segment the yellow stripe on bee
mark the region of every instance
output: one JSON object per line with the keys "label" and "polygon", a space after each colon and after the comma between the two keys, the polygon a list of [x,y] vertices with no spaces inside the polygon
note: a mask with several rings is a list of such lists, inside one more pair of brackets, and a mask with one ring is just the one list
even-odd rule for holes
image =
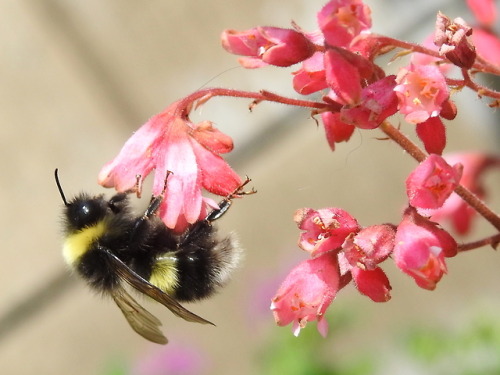
{"label": "yellow stripe on bee", "polygon": [[178,272],[176,265],[177,261],[174,256],[164,256],[156,259],[156,261],[153,267],[149,282],[168,294],[173,294],[179,283]]}
{"label": "yellow stripe on bee", "polygon": [[101,221],[96,224],[90,227],[85,228],[75,233],[69,235],[66,239],[63,245],[63,256],[65,260],[70,266],[75,264],[83,254],[85,254],[90,248],[92,244],[95,240],[103,235],[106,229],[105,221]]}

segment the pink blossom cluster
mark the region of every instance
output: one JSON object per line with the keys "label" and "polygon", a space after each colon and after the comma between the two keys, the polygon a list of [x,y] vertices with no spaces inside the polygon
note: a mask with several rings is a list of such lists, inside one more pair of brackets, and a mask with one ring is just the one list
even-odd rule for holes
{"label": "pink blossom cluster", "polygon": [[[325,336],[328,327],[324,314],[340,290],[352,282],[360,293],[379,303],[390,300],[391,284],[380,264],[390,259],[421,288],[433,290],[447,270],[446,259],[460,252],[486,245],[496,246],[500,240],[498,234],[470,245],[458,245],[455,238],[436,223],[448,221],[457,233],[464,234],[470,231],[473,219],[478,213],[500,231],[500,218],[483,203],[488,191],[479,179],[487,168],[500,166],[500,157],[474,152],[443,156],[446,145],[446,130],[444,120],[453,120],[458,112],[451,95],[463,88],[474,90],[478,95],[492,99],[491,107],[500,107],[500,93],[476,82],[474,75],[478,72],[500,75],[500,41],[491,28],[497,19],[495,3],[491,0],[467,0],[478,22],[473,28],[460,18],[452,20],[439,12],[433,34],[422,46],[371,33],[371,9],[361,0],[330,0],[317,14],[318,31],[306,32],[293,23],[293,28],[259,27],[244,31],[226,30],[222,33],[222,45],[227,51],[241,56],[238,61],[246,68],[299,66],[292,74],[292,85],[297,94],[321,96],[319,100],[291,99],[264,91],[257,93],[217,88],[201,90],[172,104],[144,124],[126,143],[118,156],[104,166],[99,175],[99,184],[122,191],[140,193],[142,181],[154,170],[153,195],[161,194],[168,171],[174,174],[169,178],[166,196],[160,208],[160,216],[167,226],[180,233],[204,216],[215,203],[202,195],[206,191],[224,197],[241,185],[241,179],[220,156],[233,149],[232,139],[215,128],[210,121],[192,122],[189,117],[191,109],[219,95],[253,99],[252,107],[263,101],[267,101],[308,108],[321,119],[330,149],[334,150],[337,143],[348,141],[356,128],[366,130],[378,128],[420,163],[405,180],[408,204],[398,224],[385,223],[363,227],[345,210],[334,207],[298,210],[294,218],[300,230],[299,246],[310,256],[291,271],[272,300],[271,308],[278,325],[292,324],[295,335],[310,321],[318,320],[318,329]],[[397,48],[402,50],[395,57],[411,54],[410,62],[395,75],[387,75],[375,59]],[[426,153],[387,120],[396,113],[401,114],[414,130]],[[460,71],[461,79],[447,77],[452,69]]]}
{"label": "pink blossom cluster", "polygon": [[[493,54],[478,48],[482,57],[478,58],[475,45],[471,38],[473,29],[461,19],[450,20],[444,14],[438,13],[432,46],[427,47],[430,54],[413,54],[410,63],[395,76],[386,74],[375,62],[376,57],[399,45],[393,40],[371,33],[370,8],[360,0],[332,0],[317,13],[318,30],[307,34],[296,25],[292,28],[259,27],[244,31],[227,30],[222,33],[222,45],[228,52],[244,56],[238,59],[245,68],[258,68],[268,65],[283,67],[300,63],[301,67],[293,73],[293,87],[298,94],[306,95],[321,92],[325,106],[319,110],[330,148],[334,151],[336,143],[349,140],[355,128],[375,129],[396,112],[402,114],[407,122],[416,126],[416,134],[429,154],[407,178],[408,207],[398,225],[385,224],[361,227],[351,215],[340,208],[304,209],[297,211],[295,220],[302,231],[298,246],[310,254],[310,259],[303,261],[290,272],[272,300],[271,308],[278,326],[292,324],[296,336],[308,321],[317,320],[320,333],[326,336],[327,326],[324,316],[326,310],[341,289],[352,281],[359,292],[377,302],[384,302],[390,299],[391,284],[379,264],[390,257],[403,272],[411,276],[419,287],[433,290],[447,269],[445,259],[457,255],[458,247],[453,237],[429,218],[450,218],[459,232],[468,232],[474,211],[462,199],[449,198],[461,181],[476,194],[482,195],[484,190],[477,181],[487,165],[498,164],[498,157],[473,154],[452,158],[452,166],[441,156],[446,145],[446,131],[442,119],[453,120],[458,110],[450,97],[450,90],[446,75],[453,64],[463,70],[472,68],[478,59],[499,66],[500,48]],[[494,9],[492,1],[469,1],[483,25],[491,25],[493,19],[484,6]]]}

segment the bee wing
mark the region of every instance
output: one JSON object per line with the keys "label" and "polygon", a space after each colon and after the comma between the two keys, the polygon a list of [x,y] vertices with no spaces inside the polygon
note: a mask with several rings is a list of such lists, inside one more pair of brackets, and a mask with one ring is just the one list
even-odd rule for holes
{"label": "bee wing", "polygon": [[158,319],[138,303],[125,289],[118,287],[113,290],[111,294],[115,302],[122,312],[133,330],[148,340],[160,344],[167,344],[168,341],[159,328],[161,324],[160,320]]}
{"label": "bee wing", "polygon": [[191,312],[178,303],[175,299],[155,286],[150,283],[135,272],[122,262],[118,257],[107,250],[105,250],[109,257],[116,267],[116,271],[119,277],[140,292],[152,298],[166,307],[175,315],[187,321],[214,325],[213,323]]}

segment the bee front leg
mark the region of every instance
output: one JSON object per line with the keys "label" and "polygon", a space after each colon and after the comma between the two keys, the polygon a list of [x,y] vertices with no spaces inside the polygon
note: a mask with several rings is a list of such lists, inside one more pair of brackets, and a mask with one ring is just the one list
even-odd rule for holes
{"label": "bee front leg", "polygon": [[245,181],[236,189],[226,197],[226,198],[219,202],[219,208],[212,210],[204,220],[210,223],[222,217],[229,209],[231,205],[234,198],[238,198],[242,196],[247,195],[255,194],[257,191],[253,188],[249,191],[244,191],[243,189],[251,180],[247,175]]}

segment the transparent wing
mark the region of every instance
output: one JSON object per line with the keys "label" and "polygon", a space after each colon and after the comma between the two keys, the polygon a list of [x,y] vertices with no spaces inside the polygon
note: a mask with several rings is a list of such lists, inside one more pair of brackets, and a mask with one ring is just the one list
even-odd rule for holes
{"label": "transparent wing", "polygon": [[138,303],[125,289],[118,287],[113,290],[111,294],[115,302],[122,312],[133,330],[148,340],[160,344],[167,344],[168,341],[159,328],[161,324],[160,320],[158,319]]}
{"label": "transparent wing", "polygon": [[213,323],[191,312],[178,303],[175,299],[147,281],[131,269],[118,258],[108,250],[104,248],[104,250],[108,255],[116,267],[116,271],[119,277],[141,293],[145,294],[166,307],[175,315],[187,321],[214,325]]}

